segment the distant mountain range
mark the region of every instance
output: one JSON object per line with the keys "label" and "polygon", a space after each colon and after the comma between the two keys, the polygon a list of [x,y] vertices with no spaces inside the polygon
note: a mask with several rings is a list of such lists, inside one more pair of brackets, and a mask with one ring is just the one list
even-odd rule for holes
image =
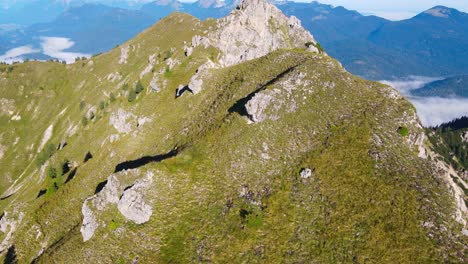
{"label": "distant mountain range", "polygon": [[[409,19],[401,21],[391,21],[375,16],[366,16],[342,7],[335,7],[314,2],[310,3],[300,3],[285,1],[275,3],[285,14],[297,16],[306,28],[312,33],[330,55],[338,59],[352,73],[371,79],[397,79],[411,75],[428,76],[448,76],[468,74],[468,14],[447,7],[437,6]],[[192,3],[184,3],[173,0],[160,0],[144,4],[140,1],[139,10],[120,8],[91,4],[70,8],[51,22],[36,24],[16,30],[0,33],[0,55],[11,49],[23,45],[40,46],[42,36],[67,37],[76,43],[69,51],[93,54],[105,51],[129,39],[161,18],[175,11],[189,13],[201,19],[224,17],[236,6],[236,1],[202,0]],[[37,58],[40,54],[29,54],[29,58]],[[76,5],[80,1],[71,1]]]}
{"label": "distant mountain range", "polygon": [[443,76],[468,73],[468,66],[468,14],[446,7],[438,6],[428,10],[410,19],[399,21],[391,21],[373,16],[363,16],[357,12],[348,10],[342,7],[333,7],[316,3],[304,4],[287,2],[278,6],[287,14],[297,16],[322,44],[329,54],[341,61],[347,69],[356,74],[373,79],[394,79],[411,75],[430,76]]}
{"label": "distant mountain range", "polygon": [[454,97],[461,97],[468,98],[468,75],[461,75],[447,78],[442,80],[435,81],[428,84],[421,88],[412,91],[411,94],[417,96],[422,96],[426,97],[433,96],[449,98]]}

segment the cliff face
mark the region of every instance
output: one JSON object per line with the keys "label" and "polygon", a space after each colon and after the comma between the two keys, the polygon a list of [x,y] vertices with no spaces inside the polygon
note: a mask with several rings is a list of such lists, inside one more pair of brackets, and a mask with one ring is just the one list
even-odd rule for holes
{"label": "cliff face", "polygon": [[0,66],[0,85],[2,109],[0,128],[1,207],[5,213],[0,221],[0,229],[3,233],[1,249],[20,261],[41,263],[118,262],[166,263],[171,262],[318,262],[322,263],[353,262],[421,263],[428,262],[463,262],[466,239],[461,230],[466,229],[466,209],[453,198],[446,173],[429,156],[424,133],[412,105],[392,88],[355,77],[344,70],[339,63],[317,49],[311,35],[302,29],[297,19],[285,17],[273,6],[263,1],[241,1],[238,9],[225,19],[200,21],[186,14],[172,14],[127,43],[105,54],[69,65],[47,62],[31,62],[10,66]]}
{"label": "cliff face", "polygon": [[225,66],[229,66],[260,57],[265,55],[275,50],[283,48],[304,48],[307,43],[310,47],[311,51],[317,52],[316,43],[311,34],[302,27],[300,21],[294,16],[288,18],[275,6],[262,0],[242,0],[233,12],[225,18],[219,20],[217,24],[217,30],[209,35],[213,40],[213,45],[219,49],[222,53],[220,63]]}

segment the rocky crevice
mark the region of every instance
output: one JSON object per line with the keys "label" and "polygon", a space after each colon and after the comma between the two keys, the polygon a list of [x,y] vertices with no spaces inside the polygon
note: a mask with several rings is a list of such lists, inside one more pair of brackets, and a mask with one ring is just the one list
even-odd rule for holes
{"label": "rocky crevice", "polygon": [[156,162],[160,162],[173,157],[177,156],[179,153],[184,148],[176,147],[170,151],[164,154],[157,155],[153,156],[144,156],[140,158],[133,160],[126,161],[118,164],[115,168],[114,173],[117,173],[126,170],[136,169],[140,167],[144,166],[150,163]]}
{"label": "rocky crevice", "polygon": [[255,122],[254,118],[249,112],[246,107],[249,101],[250,101],[262,91],[266,89],[267,89],[267,87],[277,82],[282,79],[282,78],[296,69],[300,64],[296,64],[282,72],[263,85],[259,85],[256,90],[255,90],[246,96],[247,97],[242,98],[235,102],[233,106],[229,108],[228,112],[231,113],[237,113],[242,116],[248,117],[252,122]]}

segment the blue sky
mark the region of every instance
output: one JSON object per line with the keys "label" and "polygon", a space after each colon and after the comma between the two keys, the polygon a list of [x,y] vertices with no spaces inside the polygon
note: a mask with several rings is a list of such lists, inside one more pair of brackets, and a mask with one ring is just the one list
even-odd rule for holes
{"label": "blue sky", "polygon": [[[377,15],[394,20],[397,20],[411,17],[436,5],[442,5],[455,8],[468,13],[468,0],[318,0],[322,3],[331,4],[336,6],[340,5],[350,9],[356,10],[367,15],[372,14]],[[66,2],[82,1],[93,2],[103,2],[107,4],[123,2],[132,3],[146,3],[154,0],[50,0],[48,1]],[[33,0],[0,0],[0,7],[12,6],[14,2],[27,2]],[[178,1],[193,2],[196,0],[180,0]],[[309,2],[312,0],[296,0],[294,1]]]}
{"label": "blue sky", "polygon": [[393,19],[398,19],[407,18],[437,5],[442,5],[455,8],[468,13],[468,0],[391,0],[321,0],[317,2],[335,5],[336,6],[340,5],[350,9],[357,10],[365,14],[374,14]]}

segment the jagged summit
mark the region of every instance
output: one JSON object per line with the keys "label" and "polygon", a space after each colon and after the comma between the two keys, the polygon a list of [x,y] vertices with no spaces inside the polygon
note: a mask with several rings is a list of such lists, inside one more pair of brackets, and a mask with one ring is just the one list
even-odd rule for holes
{"label": "jagged summit", "polygon": [[214,40],[214,45],[222,51],[223,55],[220,61],[224,66],[228,66],[263,56],[275,50],[283,48],[305,48],[307,44],[310,51],[318,52],[317,43],[311,34],[302,27],[301,23],[297,18],[293,16],[289,18],[270,2],[263,0],[242,0],[231,14],[224,18],[218,20],[218,30],[209,36]]}
{"label": "jagged summit", "polygon": [[[298,48],[306,49],[311,52],[321,52],[317,43],[311,34],[303,28],[300,21],[294,16],[288,18],[278,8],[268,1],[262,0],[242,0],[234,10],[227,16],[216,21],[216,27],[210,31],[204,36],[195,36],[192,40],[192,46],[186,48],[186,53],[191,54],[194,49],[201,45],[207,48],[211,46],[219,50],[219,53],[216,64],[211,58],[198,69],[196,74],[190,80],[188,87],[192,93],[197,93],[202,90],[204,76],[209,69],[231,66],[264,56],[276,50]],[[181,95],[178,88],[177,96]]]}

